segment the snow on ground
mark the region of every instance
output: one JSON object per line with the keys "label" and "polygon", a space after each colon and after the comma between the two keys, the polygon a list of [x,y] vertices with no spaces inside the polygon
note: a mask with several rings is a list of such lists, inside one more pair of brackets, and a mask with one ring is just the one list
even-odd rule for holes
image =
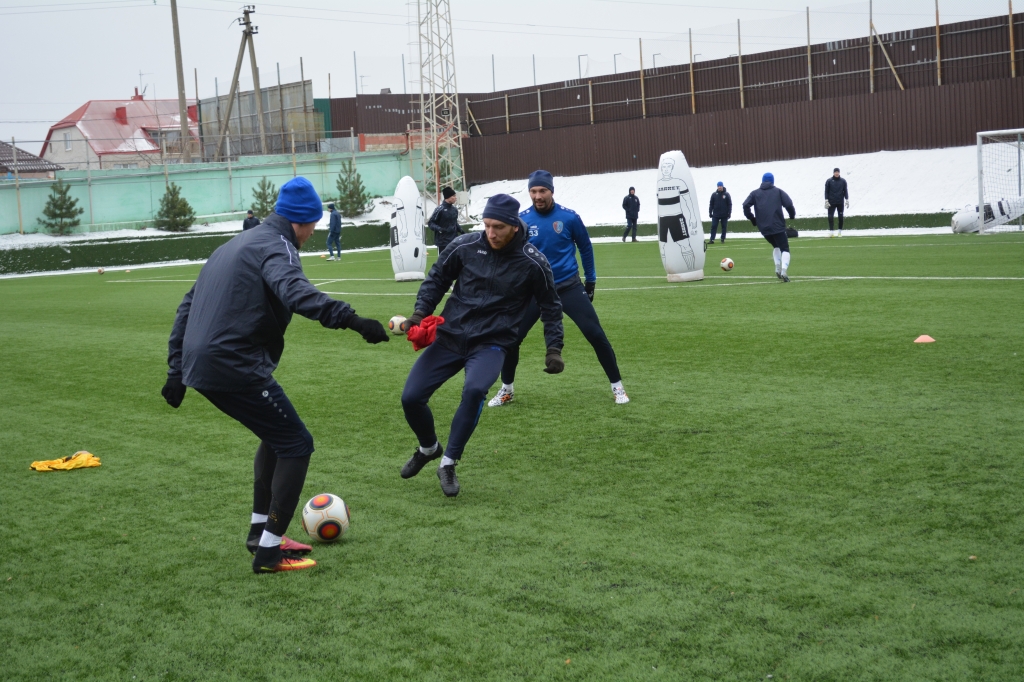
{"label": "snow on ground", "polygon": [[[763,172],[773,172],[777,185],[792,197],[799,217],[819,217],[827,214],[824,205],[824,184],[837,166],[849,183],[850,205],[847,215],[884,215],[953,212],[977,200],[976,146],[940,149],[900,151],[701,168],[692,168],[697,198],[705,208],[719,180],[723,182],[734,200],[733,219],[742,219],[742,204],[748,193],[759,186]],[[657,223],[656,168],[644,170],[554,178],[556,202],[578,211],[586,225],[625,224],[621,203],[630,186],[634,186],[641,201],[640,223]],[[479,217],[489,196],[503,192],[512,195],[526,208],[530,203],[525,178],[478,185],[472,188],[470,214]]]}

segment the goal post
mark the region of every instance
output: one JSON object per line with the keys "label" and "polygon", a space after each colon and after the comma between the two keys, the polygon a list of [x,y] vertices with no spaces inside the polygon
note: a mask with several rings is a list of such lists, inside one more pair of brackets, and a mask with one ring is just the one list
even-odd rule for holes
{"label": "goal post", "polygon": [[978,193],[977,215],[978,233],[987,233],[1024,230],[1024,168],[1021,163],[1024,158],[1024,128],[1008,130],[977,132]]}

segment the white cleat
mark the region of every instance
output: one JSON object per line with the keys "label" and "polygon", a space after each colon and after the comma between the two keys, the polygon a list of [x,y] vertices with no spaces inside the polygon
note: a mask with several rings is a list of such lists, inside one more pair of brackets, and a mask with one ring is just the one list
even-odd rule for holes
{"label": "white cleat", "polygon": [[616,405],[617,404],[626,404],[630,402],[629,398],[624,389],[625,388],[613,388],[612,390]]}
{"label": "white cleat", "polygon": [[829,236],[831,237],[829,238],[835,238],[835,232],[830,230]]}
{"label": "white cleat", "polygon": [[512,402],[514,398],[514,390],[507,390],[503,385],[499,390],[499,391],[488,403],[488,407],[498,407],[506,405]]}

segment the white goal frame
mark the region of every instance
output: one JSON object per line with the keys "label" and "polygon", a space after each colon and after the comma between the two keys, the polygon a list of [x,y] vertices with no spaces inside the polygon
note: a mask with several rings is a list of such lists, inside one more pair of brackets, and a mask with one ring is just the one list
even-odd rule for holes
{"label": "white goal frame", "polygon": [[984,131],[976,133],[978,181],[978,202],[977,206],[979,234],[986,234],[985,225],[985,184],[983,148],[985,138],[998,137],[1007,137],[1016,136],[1018,153],[1017,167],[1018,171],[1018,196],[1024,191],[1024,168],[1020,165],[1024,159],[1024,128],[992,131]]}

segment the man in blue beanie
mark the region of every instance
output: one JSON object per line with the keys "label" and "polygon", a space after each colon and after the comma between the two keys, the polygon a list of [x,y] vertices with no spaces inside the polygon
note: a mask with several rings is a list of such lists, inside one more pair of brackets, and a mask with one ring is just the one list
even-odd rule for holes
{"label": "man in blue beanie", "polygon": [[764,173],[760,187],[751,192],[742,205],[744,214],[774,248],[773,253],[776,276],[784,282],[789,282],[788,269],[791,260],[783,208],[788,211],[790,219],[795,218],[795,208],[788,194],[774,185],[774,176],[770,173]]}
{"label": "man in blue beanie", "polygon": [[189,386],[207,398],[213,405],[248,428],[261,441],[255,453],[253,509],[246,546],[254,556],[252,567],[257,574],[312,568],[316,563],[305,556],[312,548],[284,536],[295,511],[314,447],[313,439],[282,388],[273,377],[283,352],[285,331],[294,313],[316,320],[329,329],[354,329],[369,343],[388,342],[388,335],[379,321],[359,317],[348,304],[331,298],[311,285],[302,270],[298,249],[308,240],[323,213],[321,200],[309,180],[299,176],[281,187],[276,208],[259,229],[243,231],[216,250],[202,268],[195,283],[178,308],[169,341],[167,380],[161,394],[173,408],[179,407]]}
{"label": "man in blue beanie", "polygon": [[[441,314],[444,322],[436,327],[436,341],[427,347],[412,367],[401,397],[405,415],[420,444],[400,472],[403,479],[414,477],[429,461],[440,458],[438,475],[444,495],[454,498],[461,490],[455,469],[479,419],[487,391],[498,377],[507,353],[518,346],[518,329],[528,306],[534,306],[543,322],[546,346],[545,371],[554,374],[564,370],[561,354],[563,343],[562,311],[548,260],[526,240],[517,200],[503,193],[490,197],[482,214],[485,230],[456,237],[440,255],[420,287],[413,315],[404,324],[404,330],[417,326],[436,309],[454,281],[455,286]],[[465,376],[461,402],[452,421],[447,449],[439,443],[428,401],[436,390],[464,368]]]}
{"label": "man in blue beanie", "polygon": [[731,216],[732,210],[732,201],[731,196],[726,189],[723,182],[718,181],[716,191],[712,194],[709,206],[709,216],[711,219],[711,233],[709,243],[714,245],[715,241],[717,228],[721,223],[721,244],[726,241],[728,222]]}
{"label": "man in blue beanie", "polygon": [[[553,177],[548,171],[538,170],[530,175],[528,185],[533,206],[519,215],[528,227],[529,241],[541,251],[550,263],[557,291],[565,314],[574,321],[593,348],[610,382],[615,404],[628,404],[629,399],[623,387],[615,353],[602,327],[592,302],[595,294],[596,276],[593,249],[588,232],[579,215],[574,211],[555,203],[553,199]],[[538,319],[539,308],[532,304],[527,310],[519,329],[518,342],[508,353],[502,371],[502,386],[488,404],[491,408],[509,404],[514,398],[514,379],[519,358],[519,346]],[[585,275],[585,282],[581,284],[576,256],[577,247],[580,253]]]}

